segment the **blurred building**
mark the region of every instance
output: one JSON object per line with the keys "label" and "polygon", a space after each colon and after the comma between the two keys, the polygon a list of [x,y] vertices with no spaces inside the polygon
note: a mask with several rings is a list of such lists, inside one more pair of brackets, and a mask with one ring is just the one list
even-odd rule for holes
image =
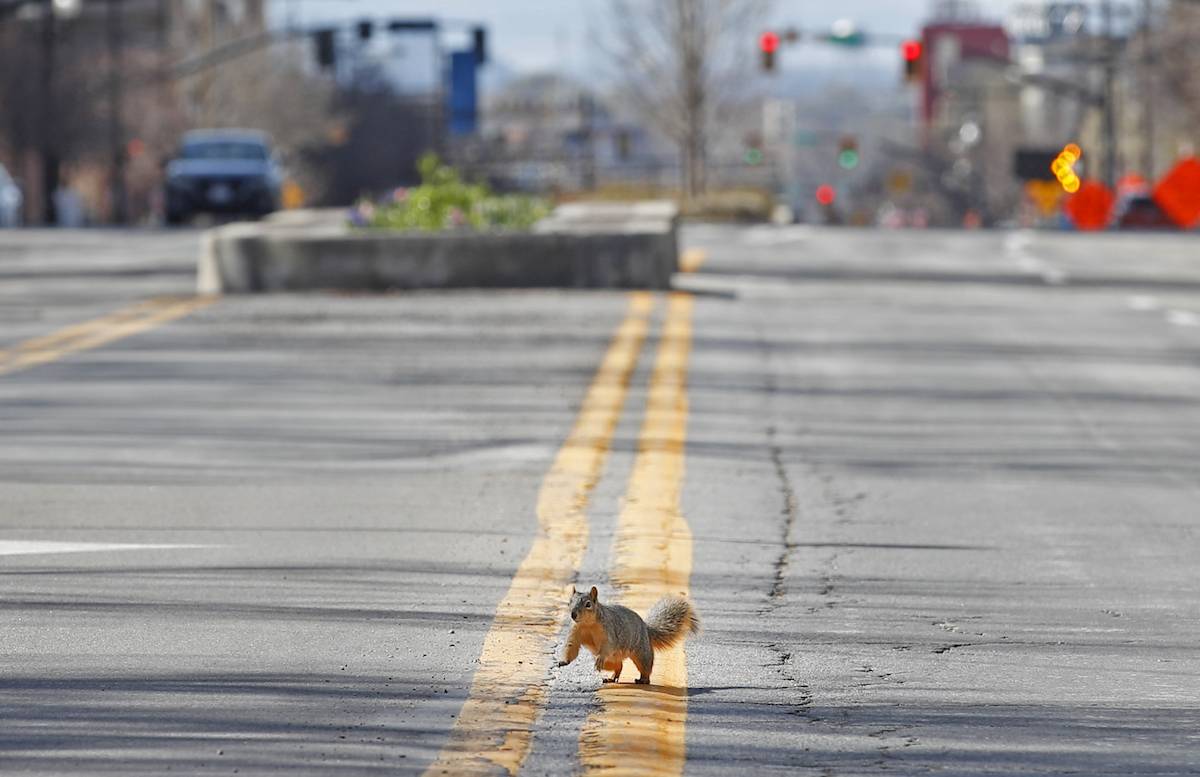
{"label": "blurred building", "polygon": [[1152,181],[1163,174],[1179,156],[1192,153],[1199,139],[1194,103],[1200,103],[1200,91],[1194,92],[1193,106],[1185,99],[1199,63],[1193,52],[1200,51],[1200,9],[1193,3],[1119,0],[1103,3],[1029,1],[1015,7],[1008,24],[1015,41],[1015,58],[1023,84],[1021,102],[1023,128],[1027,142],[1047,148],[1061,147],[1065,142],[1077,142],[1085,151],[1079,167],[1086,177],[1105,179],[1110,151],[1113,182],[1132,175]]}
{"label": "blurred building", "polygon": [[922,75],[921,115],[923,144],[935,177],[934,187],[941,192],[950,223],[981,219],[986,223],[1007,217],[1015,207],[1021,191],[1012,173],[1012,158],[1023,137],[1019,89],[1011,74],[1011,52],[1008,34],[1000,23],[982,17],[976,5],[957,0],[935,4],[933,17],[923,26],[921,35],[925,60]]}
{"label": "blurred building", "polygon": [[1021,122],[1023,135],[1027,142],[1048,147],[1061,145],[1078,137],[1091,106],[1069,93],[1052,89],[1047,84],[1055,81],[1092,89],[1091,76],[1080,60],[1081,48],[1090,35],[1088,5],[1080,2],[1025,2],[1013,8],[1007,25],[1013,39],[1013,60],[1019,75],[1024,78],[1020,93]]}
{"label": "blurred building", "polygon": [[[265,32],[265,0],[122,0],[116,3],[82,0],[78,14],[53,21],[53,78],[50,93],[42,88],[46,47],[46,23],[40,6],[28,5],[21,12],[0,22],[0,159],[20,177],[25,192],[26,220],[38,224],[46,218],[45,179],[56,178],[72,200],[81,200],[88,221],[146,217],[154,210],[161,163],[185,128],[203,121],[204,108],[216,80],[202,77],[183,82],[175,79],[173,67],[230,42]],[[52,117],[49,127],[41,126],[43,116]]]}
{"label": "blurred building", "polygon": [[560,74],[545,73],[516,78],[484,99],[480,136],[455,149],[455,162],[500,184],[523,189],[590,189],[603,184],[668,180],[677,170],[668,146],[657,141],[647,129],[623,117],[605,97]]}
{"label": "blurred building", "polygon": [[1153,182],[1167,172],[1181,157],[1195,154],[1200,147],[1200,79],[1196,75],[1200,66],[1200,4],[1178,1],[1164,4],[1141,1],[1135,29],[1123,30],[1121,61],[1115,87],[1119,171],[1121,175],[1135,174]]}

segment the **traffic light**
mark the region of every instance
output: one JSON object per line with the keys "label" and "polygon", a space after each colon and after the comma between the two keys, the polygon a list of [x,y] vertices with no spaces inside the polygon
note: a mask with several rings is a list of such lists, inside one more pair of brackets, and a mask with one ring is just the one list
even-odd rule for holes
{"label": "traffic light", "polygon": [[326,28],[315,31],[314,35],[316,46],[316,56],[318,65],[325,70],[334,67],[336,60],[335,29]]}
{"label": "traffic light", "polygon": [[486,28],[482,27],[475,27],[473,30],[473,45],[474,57],[476,65],[484,65],[487,61],[487,35]]}
{"label": "traffic light", "polygon": [[761,57],[761,69],[765,72],[771,72],[775,70],[776,53],[779,47],[780,39],[777,33],[770,31],[766,31],[761,34],[759,38],[759,46]]}
{"label": "traffic light", "polygon": [[744,163],[751,166],[758,166],[762,164],[764,160],[763,145],[763,138],[759,132],[747,132],[743,139],[744,148],[743,159]]}
{"label": "traffic light", "polygon": [[1081,158],[1082,152],[1079,146],[1073,143],[1068,143],[1059,154],[1051,165],[1051,170],[1065,191],[1069,193],[1074,193],[1079,190],[1082,183],[1072,167]]}
{"label": "traffic light", "polygon": [[388,22],[387,27],[388,31],[393,33],[408,32],[435,32],[438,28],[438,22],[432,19],[409,19],[397,18]]}
{"label": "traffic light", "polygon": [[814,193],[815,199],[821,206],[826,207],[832,206],[836,198],[836,190],[829,184],[822,184],[816,188]]}
{"label": "traffic light", "polygon": [[368,20],[364,20],[357,23],[356,27],[359,40],[364,42],[370,40],[373,34],[374,26],[372,22]]}
{"label": "traffic light", "polygon": [[905,81],[912,82],[920,80],[923,61],[923,44],[917,40],[907,40],[900,46],[904,64]]}
{"label": "traffic light", "polygon": [[860,159],[857,144],[856,137],[847,135],[840,138],[839,145],[838,164],[842,169],[849,170],[855,169],[859,164]]}

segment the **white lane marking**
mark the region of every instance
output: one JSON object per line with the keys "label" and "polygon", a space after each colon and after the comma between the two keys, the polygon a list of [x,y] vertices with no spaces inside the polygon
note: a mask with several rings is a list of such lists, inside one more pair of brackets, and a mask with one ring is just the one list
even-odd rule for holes
{"label": "white lane marking", "polygon": [[1129,309],[1137,311],[1153,311],[1158,310],[1161,306],[1157,298],[1149,295],[1134,295],[1129,298],[1127,302]]}
{"label": "white lane marking", "polygon": [[1015,261],[1020,270],[1026,273],[1040,275],[1044,283],[1053,286],[1065,285],[1070,277],[1066,271],[1052,266],[1042,259],[1028,252],[1028,248],[1032,242],[1032,233],[1024,230],[1009,233],[1004,240],[1004,249],[1011,259]]}
{"label": "white lane marking", "polygon": [[1172,324],[1179,326],[1195,327],[1200,325],[1200,315],[1193,312],[1180,310],[1171,310],[1166,313],[1167,320]]}
{"label": "white lane marking", "polygon": [[1007,251],[1011,253],[1016,253],[1021,252],[1031,244],[1032,240],[1032,233],[1028,230],[1017,230],[1008,233],[1005,237],[1004,244]]}
{"label": "white lane marking", "polygon": [[1042,275],[1044,281],[1050,285],[1062,285],[1066,283],[1068,279],[1068,274],[1064,271],[1056,268],[1048,267],[1043,270]]}
{"label": "white lane marking", "polygon": [[1017,257],[1017,264],[1024,272],[1035,273],[1039,272],[1041,268],[1040,263],[1037,259],[1028,255],[1022,254]]}
{"label": "white lane marking", "polygon": [[1044,283],[1055,286],[1065,284],[1069,276],[1065,271],[1052,267],[1040,258],[1023,253],[1018,259],[1018,263],[1024,271],[1041,276]]}
{"label": "white lane marking", "polygon": [[742,235],[742,243],[749,245],[768,246],[803,240],[809,238],[812,233],[812,227],[808,225],[792,225],[782,226],[765,225],[748,228]]}
{"label": "white lane marking", "polygon": [[143,544],[121,543],[86,542],[33,541],[14,540],[0,540],[0,556],[15,555],[49,554],[153,549],[188,549],[212,546],[185,544]]}

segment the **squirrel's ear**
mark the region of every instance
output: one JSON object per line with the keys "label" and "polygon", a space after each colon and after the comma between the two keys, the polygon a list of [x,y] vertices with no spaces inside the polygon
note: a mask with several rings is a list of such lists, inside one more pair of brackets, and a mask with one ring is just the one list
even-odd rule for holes
{"label": "squirrel's ear", "polygon": [[589,592],[589,596],[593,601],[597,601],[598,597],[598,590],[594,585]]}
{"label": "squirrel's ear", "polygon": [[577,593],[576,589],[574,585],[572,585],[571,594],[574,595]]}

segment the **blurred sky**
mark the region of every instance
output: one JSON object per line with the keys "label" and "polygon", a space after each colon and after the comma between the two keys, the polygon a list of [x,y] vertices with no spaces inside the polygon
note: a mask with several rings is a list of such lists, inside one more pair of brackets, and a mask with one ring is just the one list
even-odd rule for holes
{"label": "blurred sky", "polygon": [[[358,18],[427,17],[483,23],[490,29],[492,53],[500,69],[516,73],[561,68],[580,77],[592,74],[596,68],[589,43],[593,38],[592,28],[602,24],[608,0],[272,0],[277,23],[286,20],[289,11],[304,25],[333,20],[348,21]],[[852,18],[869,31],[901,35],[914,33],[931,8],[931,0],[775,0],[774,18],[779,25],[793,24],[804,29],[826,29],[838,18]],[[808,63],[823,69],[843,63],[851,69],[895,67],[895,54],[889,50],[848,57],[845,51],[829,51],[832,47],[810,44],[784,52],[788,71]],[[1004,0],[984,0],[980,5],[988,17],[1001,20],[1011,3]]]}

